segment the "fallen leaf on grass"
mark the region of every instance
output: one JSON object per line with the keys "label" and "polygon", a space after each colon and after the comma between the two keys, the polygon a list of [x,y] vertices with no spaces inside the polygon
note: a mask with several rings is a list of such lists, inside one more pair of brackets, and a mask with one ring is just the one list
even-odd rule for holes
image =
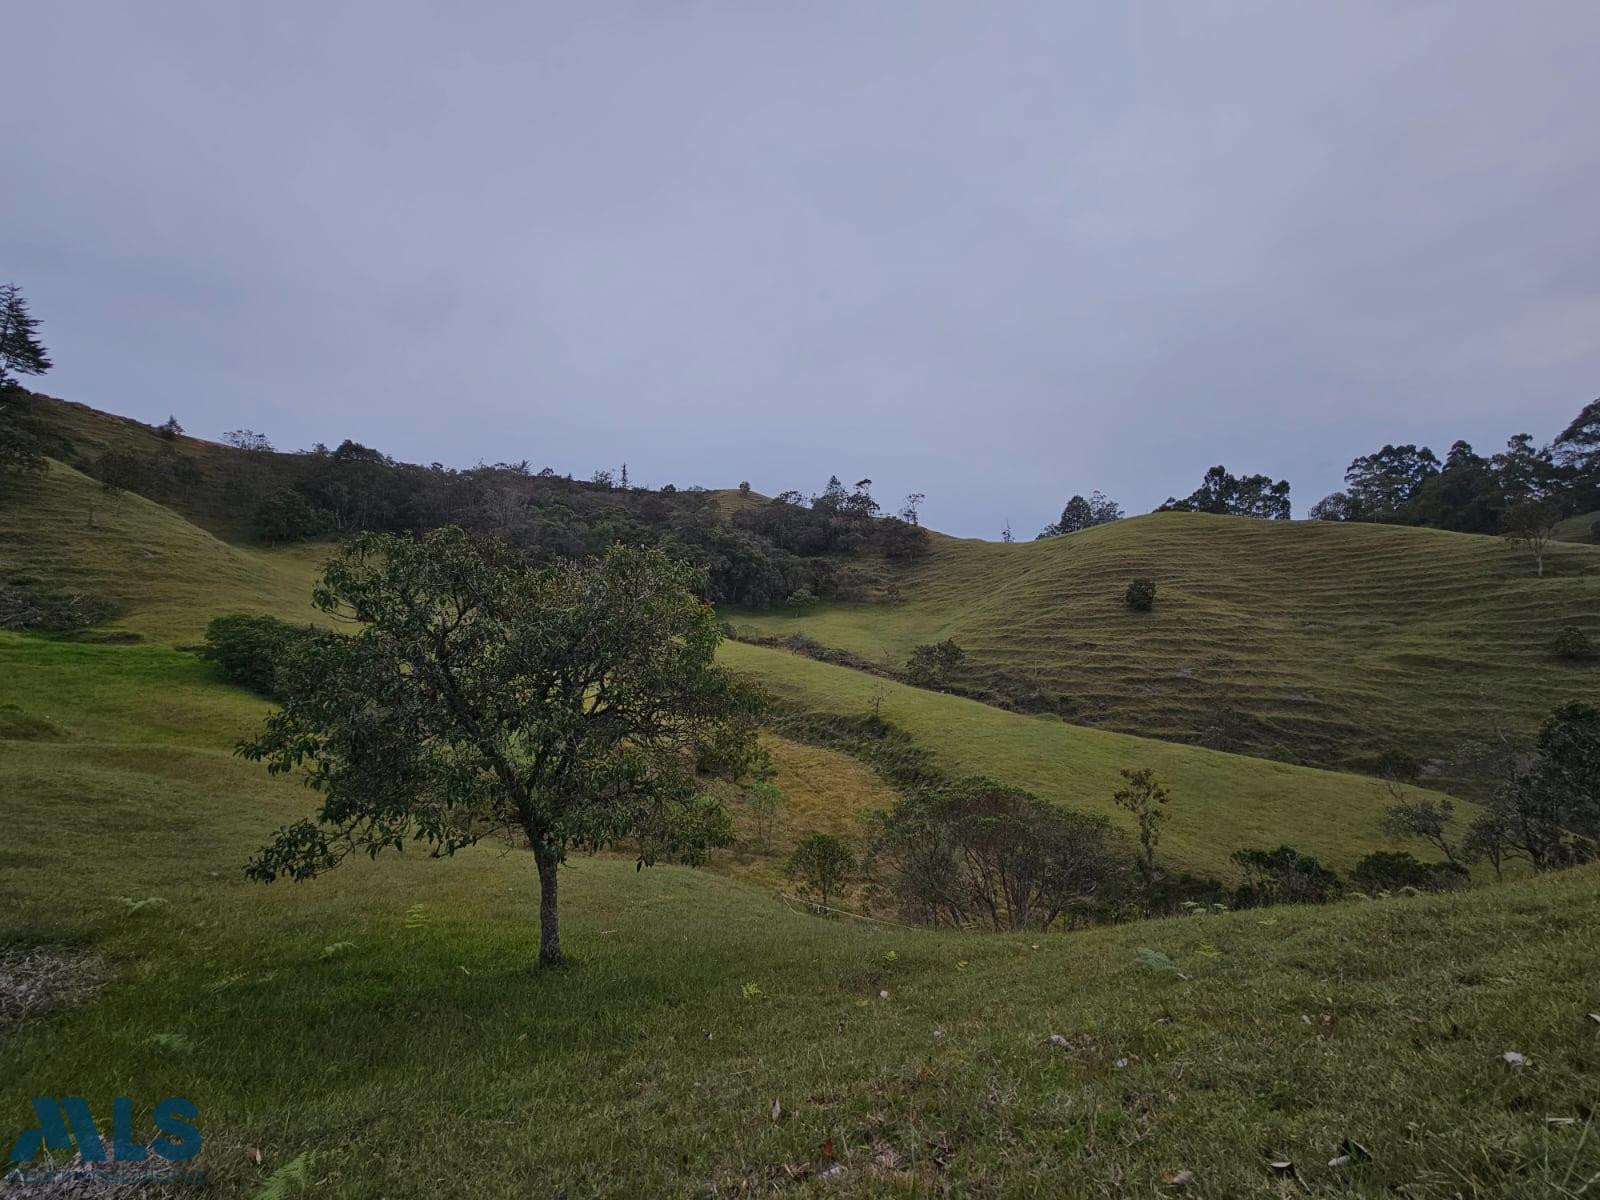
{"label": "fallen leaf on grass", "polygon": [[1507,1050],[1502,1057],[1504,1062],[1512,1069],[1520,1069],[1526,1066],[1528,1061],[1525,1055],[1515,1050]]}
{"label": "fallen leaf on grass", "polygon": [[1284,1159],[1271,1161],[1269,1165],[1274,1174],[1281,1178],[1297,1178],[1296,1168],[1292,1160]]}
{"label": "fallen leaf on grass", "polygon": [[770,1111],[771,1119],[774,1121],[780,1120],[782,1113],[781,1103],[779,1098],[775,1098]]}
{"label": "fallen leaf on grass", "polygon": [[1161,1180],[1164,1185],[1175,1188],[1185,1188],[1194,1182],[1194,1174],[1186,1169],[1170,1169],[1162,1172]]}

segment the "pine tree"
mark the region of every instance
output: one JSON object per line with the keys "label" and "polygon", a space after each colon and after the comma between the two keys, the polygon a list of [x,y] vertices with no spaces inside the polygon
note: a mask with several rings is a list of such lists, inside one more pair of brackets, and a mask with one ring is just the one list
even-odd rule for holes
{"label": "pine tree", "polygon": [[38,320],[30,315],[26,301],[15,284],[0,285],[0,386],[14,384],[14,375],[41,375],[53,366],[45,348],[37,339]]}

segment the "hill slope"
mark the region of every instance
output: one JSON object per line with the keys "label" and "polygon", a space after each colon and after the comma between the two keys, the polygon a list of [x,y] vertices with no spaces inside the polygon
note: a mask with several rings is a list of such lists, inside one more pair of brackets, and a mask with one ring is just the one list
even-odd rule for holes
{"label": "hill slope", "polygon": [[[1384,750],[1402,750],[1433,761],[1436,778],[1453,785],[1477,784],[1476,749],[1496,720],[1527,728],[1558,701],[1600,688],[1600,669],[1559,662],[1548,648],[1561,626],[1575,623],[1600,640],[1600,548],[1565,544],[1550,549],[1544,578],[1535,578],[1529,557],[1493,538],[1379,525],[1257,521],[1169,512],[1134,518],[1064,537],[1011,545],[937,537],[932,554],[902,574],[903,603],[820,606],[805,612],[736,613],[738,626],[768,635],[798,632],[877,661],[903,662],[915,644],[953,637],[967,652],[973,678],[1018,671],[1066,694],[1074,721],[1342,768],[1369,769]],[[1153,613],[1134,613],[1121,602],[1125,586],[1136,575],[1156,578],[1160,592]]]}
{"label": "hill slope", "polygon": [[314,545],[275,549],[227,544],[163,506],[131,492],[106,493],[95,480],[52,460],[45,475],[30,475],[0,503],[0,584],[22,582],[53,589],[86,591],[117,604],[120,614],[110,625],[170,643],[198,642],[210,618],[223,612],[271,613],[298,622],[312,621],[311,585],[327,547]]}
{"label": "hill slope", "polygon": [[[1035,791],[1045,799],[1128,821],[1109,800],[1123,768],[1153,767],[1178,795],[1162,852],[1168,861],[1196,871],[1231,877],[1228,855],[1237,848],[1289,842],[1343,869],[1368,850],[1380,848],[1375,822],[1390,798],[1372,780],[1064,724],[1059,720],[1026,716],[936,693],[898,686],[883,710],[954,772],[985,774]],[[110,596],[124,608],[115,625],[172,645],[198,642],[211,617],[233,611],[269,612],[293,620],[310,619],[309,593],[324,546],[275,551],[235,547],[218,540],[163,506],[130,494],[105,495],[93,481],[66,466],[56,464],[0,513],[0,577],[37,578]],[[875,681],[862,673],[756,647],[727,642],[722,659],[778,694],[809,709],[858,715],[866,713]],[[798,800],[794,814],[805,829],[844,828],[872,790],[850,775],[848,761],[830,766],[828,791],[804,784],[801,747],[790,747],[779,757],[780,785],[812,798]],[[94,505],[94,525],[84,515]]]}

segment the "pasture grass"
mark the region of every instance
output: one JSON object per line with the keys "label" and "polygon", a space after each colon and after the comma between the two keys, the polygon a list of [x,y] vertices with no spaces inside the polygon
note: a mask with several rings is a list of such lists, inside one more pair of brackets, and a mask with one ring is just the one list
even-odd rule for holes
{"label": "pasture grass", "polygon": [[[1010,672],[1065,695],[1073,722],[1189,743],[1213,744],[1297,762],[1370,772],[1387,750],[1420,758],[1436,786],[1475,793],[1487,785],[1483,757],[1497,724],[1526,735],[1556,703],[1600,689],[1600,667],[1561,661],[1550,648],[1558,630],[1571,623],[1600,638],[1600,547],[1563,543],[1550,547],[1543,578],[1534,576],[1532,557],[1497,538],[1381,525],[1267,521],[1160,512],[1057,538],[1011,545],[934,536],[929,557],[899,572],[903,604],[863,603],[728,614],[738,627],[766,636],[797,634],[900,667],[916,644],[953,638],[968,652],[971,679],[982,684]],[[1123,603],[1124,588],[1137,575],[1157,580],[1154,611],[1137,613]]]}
{"label": "pasture grass", "polygon": [[[1592,1130],[1600,1050],[1600,872],[1589,869],[1455,895],[1181,918],[1070,934],[990,936],[913,931],[795,914],[762,889],[718,873],[580,857],[564,873],[564,921],[572,968],[536,970],[536,887],[525,853],[485,845],[442,863],[413,852],[354,862],[311,884],[259,886],[241,877],[242,861],[276,825],[309,809],[312,796],[231,755],[231,741],[265,711],[262,702],[216,681],[205,663],[153,646],[93,646],[0,634],[0,702],[43,724],[0,739],[6,837],[0,852],[0,943],[93,949],[109,977],[94,996],[0,1036],[0,1134],[31,1124],[28,1096],[78,1093],[103,1112],[113,1095],[133,1095],[142,1121],[157,1097],[183,1094],[198,1104],[210,1194],[251,1196],[273,1173],[310,1154],[305,1191],[322,1196],[1157,1195],[1165,1172],[1192,1171],[1191,1196],[1561,1197],[1599,1186],[1600,1138]],[[1176,971],[1141,966],[1141,947],[1168,955]],[[1371,1153],[1330,1168],[1347,1139]],[[1269,1168],[1279,1158],[1295,1161],[1298,1188]]]}
{"label": "pasture grass", "polygon": [[[1231,853],[1239,848],[1290,844],[1344,871],[1368,851],[1388,848],[1376,825],[1393,796],[1381,782],[1365,776],[1320,770],[1074,725],[1052,717],[1022,715],[959,697],[898,684],[881,685],[873,676],[774,649],[727,641],[720,650],[725,663],[757,680],[773,694],[813,710],[863,716],[881,693],[881,715],[905,730],[951,773],[986,775],[1029,790],[1047,801],[1107,816],[1122,829],[1133,832],[1132,819],[1112,802],[1124,769],[1152,768],[1174,797],[1167,807],[1160,852],[1164,862],[1196,872],[1232,879]],[[1412,798],[1433,794],[1419,788],[1409,788]],[[1471,805],[1463,805],[1458,820],[1471,812]]]}

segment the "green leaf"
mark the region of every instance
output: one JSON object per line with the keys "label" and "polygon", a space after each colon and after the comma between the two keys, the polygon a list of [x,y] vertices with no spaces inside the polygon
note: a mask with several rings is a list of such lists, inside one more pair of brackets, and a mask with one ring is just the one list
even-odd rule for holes
{"label": "green leaf", "polygon": [[252,1196],[251,1200],[284,1200],[292,1194],[291,1189],[299,1190],[309,1187],[311,1170],[315,1156],[313,1152],[307,1151],[300,1154],[272,1172]]}

